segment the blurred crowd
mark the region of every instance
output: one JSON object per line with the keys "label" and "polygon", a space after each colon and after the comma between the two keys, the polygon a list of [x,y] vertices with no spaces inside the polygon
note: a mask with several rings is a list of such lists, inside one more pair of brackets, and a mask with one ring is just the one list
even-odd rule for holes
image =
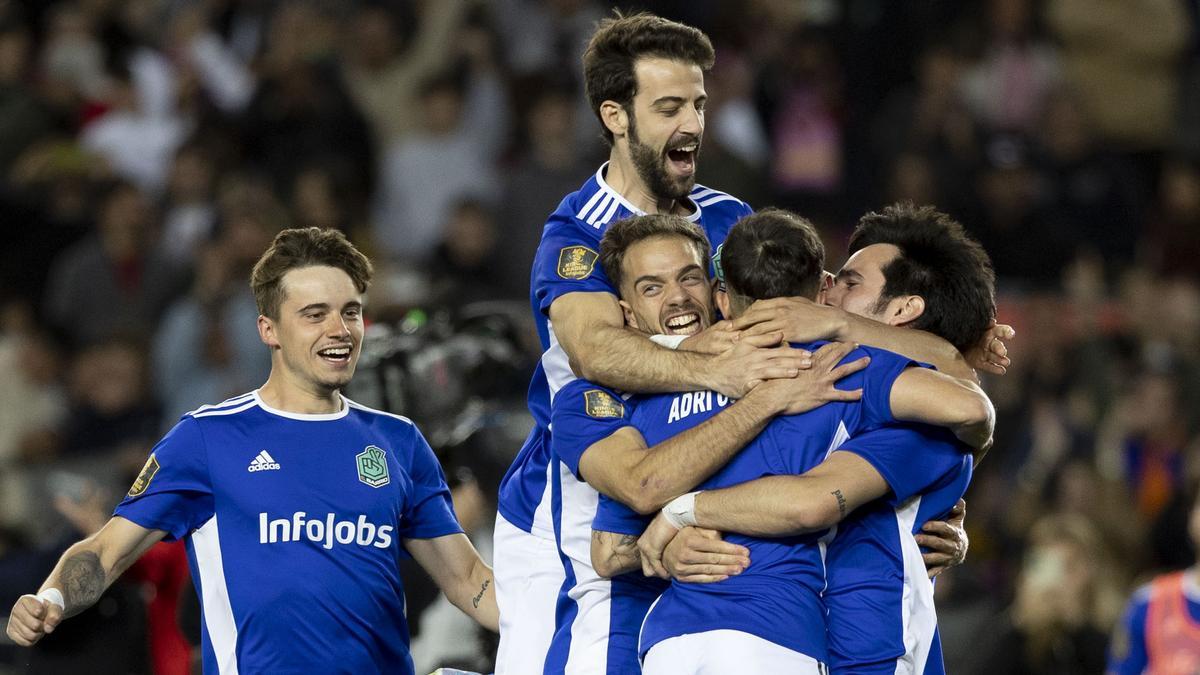
{"label": "blurred crowd", "polygon": [[[599,165],[607,151],[582,93],[580,55],[595,22],[613,7],[597,0],[0,0],[0,359],[7,385],[0,389],[0,606],[38,585],[65,544],[96,527],[136,473],[152,444],[183,412],[260,386],[269,368],[247,282],[250,267],[278,230],[290,226],[338,227],[372,257],[380,270],[368,314],[392,335],[428,334],[440,345],[463,315],[525,314],[530,262],[546,216]],[[941,627],[950,673],[1100,673],[1110,631],[1130,590],[1153,573],[1194,562],[1185,522],[1200,470],[1200,9],[1197,0],[629,0],[622,9],[645,9],[705,29],[717,48],[699,178],[754,205],[794,208],[821,228],[835,269],[857,215],[896,200],[935,204],[962,221],[990,252],[999,277],[999,319],[1017,328],[1009,374],[984,381],[999,413],[995,445],[968,493],[970,559],[938,580]],[[517,369],[513,386],[461,387],[475,417],[416,421],[441,425],[431,439],[468,473],[459,510],[485,522],[498,475],[522,438],[524,374]],[[122,672],[152,672],[145,651],[147,589],[179,588],[173,558],[111,593],[96,622],[80,625],[129,646]],[[462,353],[404,361],[442,389],[471,374],[451,367]],[[443,653],[414,620],[414,654]],[[463,663],[485,670],[488,646],[472,643]],[[533,359],[527,328],[509,344]],[[467,443],[472,431],[500,428],[487,443]],[[16,657],[0,644],[0,672]]]}

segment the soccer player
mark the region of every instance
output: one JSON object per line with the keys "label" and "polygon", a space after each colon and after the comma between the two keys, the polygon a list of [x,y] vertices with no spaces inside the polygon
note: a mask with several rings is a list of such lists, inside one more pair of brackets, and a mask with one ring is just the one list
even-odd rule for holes
{"label": "soccer player", "polygon": [[[1140,675],[1144,673],[1182,674],[1200,672],[1200,563],[1187,569],[1159,576],[1135,592],[1114,632],[1109,650],[1107,672],[1111,675]],[[1197,490],[1188,519],[1188,533],[1194,547],[1200,547],[1200,490]]]}
{"label": "soccer player", "polygon": [[[865,361],[834,368],[853,346],[835,342],[816,353],[814,367],[793,378],[775,379],[757,386],[713,424],[671,438],[649,449],[630,421],[638,397],[627,398],[615,390],[578,378],[559,390],[552,405],[552,512],[567,581],[557,603],[559,620],[544,670],[571,674],[638,672],[637,635],[646,610],[665,585],[659,580],[626,574],[610,581],[605,561],[592,565],[592,530],[599,489],[650,513],[710,475],[759,432],[773,413],[799,413],[831,400],[855,400],[859,393],[835,389],[834,381],[865,366]],[[602,267],[621,291],[621,305],[629,325],[648,334],[677,334],[672,325],[683,316],[692,330],[709,325],[713,313],[712,284],[708,276],[709,242],[700,229],[679,216],[649,215],[623,220],[608,227],[600,248]],[[732,556],[738,556],[742,547],[714,542]],[[602,443],[612,435],[616,449]]]}
{"label": "soccer player", "polygon": [[184,539],[202,609],[204,673],[413,672],[398,557],[413,555],[455,605],[488,629],[499,627],[492,575],[458,525],[441,468],[425,440],[409,419],[363,407],[339,394],[354,374],[363,336],[363,300],[372,272],[370,262],[337,231],[309,228],[282,231],[257,263],[250,278],[259,310],[258,333],[271,352],[271,372],[259,390],[190,412],[154,447],[145,467],[111,519],[98,533],[68,548],[37,594],[22,596],[11,611],[7,634],[20,645],[31,646],[67,618],[91,606],[105,589],[156,541]]}
{"label": "soccer player", "polygon": [[[673,584],[652,607],[643,626],[640,645],[646,673],[755,671],[785,668],[792,672],[819,672],[826,657],[824,609],[819,598],[825,580],[818,532],[771,540],[731,535],[730,540],[748,547],[752,564],[743,572],[711,585]],[[701,487],[716,489],[764,476],[804,473],[847,438],[896,425],[899,420],[917,420],[951,428],[963,440],[979,446],[990,436],[993,417],[990,404],[975,386],[925,368],[896,354],[865,347],[851,357],[869,353],[873,361],[866,370],[849,376],[844,383],[862,388],[861,402],[834,402],[804,414],[778,418]],[[734,227],[721,256],[728,292],[717,296],[729,316],[738,317],[754,300],[776,296],[815,297],[820,283],[821,245],[810,225],[786,212],[767,211],[744,220]],[[639,402],[633,421],[649,445],[714,416],[714,406],[685,406],[692,394],[650,397]],[[693,493],[670,503],[663,511],[693,513],[684,503],[697,498]],[[606,501],[596,517],[597,529],[605,525]],[[961,462],[961,454],[953,448],[950,459]]]}
{"label": "soccer player", "polygon": [[[554,628],[557,596],[565,581],[551,520],[550,402],[559,389],[578,376],[627,392],[711,390],[736,399],[761,380],[794,376],[807,363],[805,354],[797,350],[731,349],[734,333],[724,321],[697,335],[662,336],[659,340],[685,349],[667,350],[626,326],[615,288],[597,263],[600,238],[609,224],[630,216],[651,213],[679,215],[700,226],[711,243],[720,246],[733,223],[752,210],[732,195],[695,184],[695,173],[704,130],[704,75],[715,59],[709,38],[697,29],[643,13],[601,21],[584,54],[584,87],[610,149],[609,160],[548,218],[533,264],[530,299],[544,352],[531,383],[528,403],[536,425],[500,485],[494,547],[497,598],[501,608],[501,635],[497,661],[497,675],[540,673]],[[944,341],[919,331],[879,331],[879,324],[828,311],[816,317],[790,306],[782,316],[767,306],[754,314],[767,327],[756,335],[770,335],[780,323],[794,336],[796,324],[813,326],[806,340],[821,337],[868,343],[916,355],[949,373],[971,374],[960,354]],[[696,319],[678,316],[671,327],[680,333],[696,333]],[[1003,367],[1002,341],[995,340],[988,358]]]}
{"label": "soccer player", "polygon": [[[825,552],[830,671],[851,673],[943,672],[932,594],[916,539],[900,533],[916,534],[929,519],[942,517],[956,504],[969,483],[973,466],[972,455],[941,429],[910,426],[869,432],[849,440],[820,465],[800,477],[776,476],[696,496],[696,520],[701,526],[766,537],[785,536],[840,525]],[[994,277],[989,259],[978,243],[966,236],[961,225],[931,207],[895,206],[862,217],[850,241],[850,256],[827,295],[828,303],[887,324],[928,329],[965,350],[987,331],[994,312]],[[654,524],[644,543],[649,566],[657,568],[661,546],[675,532],[665,516]],[[668,568],[691,581],[707,571],[703,564],[677,564],[680,557],[703,563],[704,553],[678,551],[688,545],[682,536]],[[847,514],[870,502],[847,519]]]}

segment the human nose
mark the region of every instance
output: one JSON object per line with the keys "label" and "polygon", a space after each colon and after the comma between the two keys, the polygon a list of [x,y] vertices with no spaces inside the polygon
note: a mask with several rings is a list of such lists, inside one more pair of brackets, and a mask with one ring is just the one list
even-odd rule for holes
{"label": "human nose", "polygon": [[703,133],[704,125],[704,112],[694,106],[688,106],[683,114],[683,118],[679,128],[679,132],[688,135],[695,136],[699,136]]}
{"label": "human nose", "polygon": [[327,323],[327,332],[330,337],[346,337],[350,335],[349,325],[345,317],[339,314],[331,314],[330,319]]}

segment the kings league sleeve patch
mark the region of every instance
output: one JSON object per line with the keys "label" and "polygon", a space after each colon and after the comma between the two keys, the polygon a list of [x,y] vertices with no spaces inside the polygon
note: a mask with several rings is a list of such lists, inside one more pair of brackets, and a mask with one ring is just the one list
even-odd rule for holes
{"label": "kings league sleeve patch", "polygon": [[152,453],[128,492],[128,496],[132,497],[136,497],[144,493],[161,467]]}
{"label": "kings league sleeve patch", "polygon": [[611,395],[601,390],[590,390],[585,392],[586,414],[595,418],[623,418],[624,410],[623,403]]}
{"label": "kings league sleeve patch", "polygon": [[583,246],[576,245],[561,249],[557,268],[558,275],[564,279],[579,280],[587,278],[591,274],[598,256],[597,252]]}

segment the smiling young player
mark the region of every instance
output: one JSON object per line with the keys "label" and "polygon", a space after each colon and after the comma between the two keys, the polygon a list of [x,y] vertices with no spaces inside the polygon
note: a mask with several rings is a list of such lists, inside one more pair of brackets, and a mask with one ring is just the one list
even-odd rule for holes
{"label": "smiling young player", "polygon": [[260,390],[191,411],[156,445],[140,476],[102,530],[67,549],[37,595],[22,596],[11,611],[7,634],[20,645],[29,646],[51,633],[62,620],[89,608],[117,577],[157,541],[183,539],[202,607],[204,673],[413,672],[398,557],[410,554],[429,572],[450,601],[487,628],[499,627],[492,575],[457,524],[441,467],[425,440],[409,419],[365,408],[340,395],[354,373],[363,337],[363,297],[371,277],[371,263],[337,231],[308,228],[282,231],[254,268],[251,281],[259,309],[258,332],[271,353],[272,372]]}

